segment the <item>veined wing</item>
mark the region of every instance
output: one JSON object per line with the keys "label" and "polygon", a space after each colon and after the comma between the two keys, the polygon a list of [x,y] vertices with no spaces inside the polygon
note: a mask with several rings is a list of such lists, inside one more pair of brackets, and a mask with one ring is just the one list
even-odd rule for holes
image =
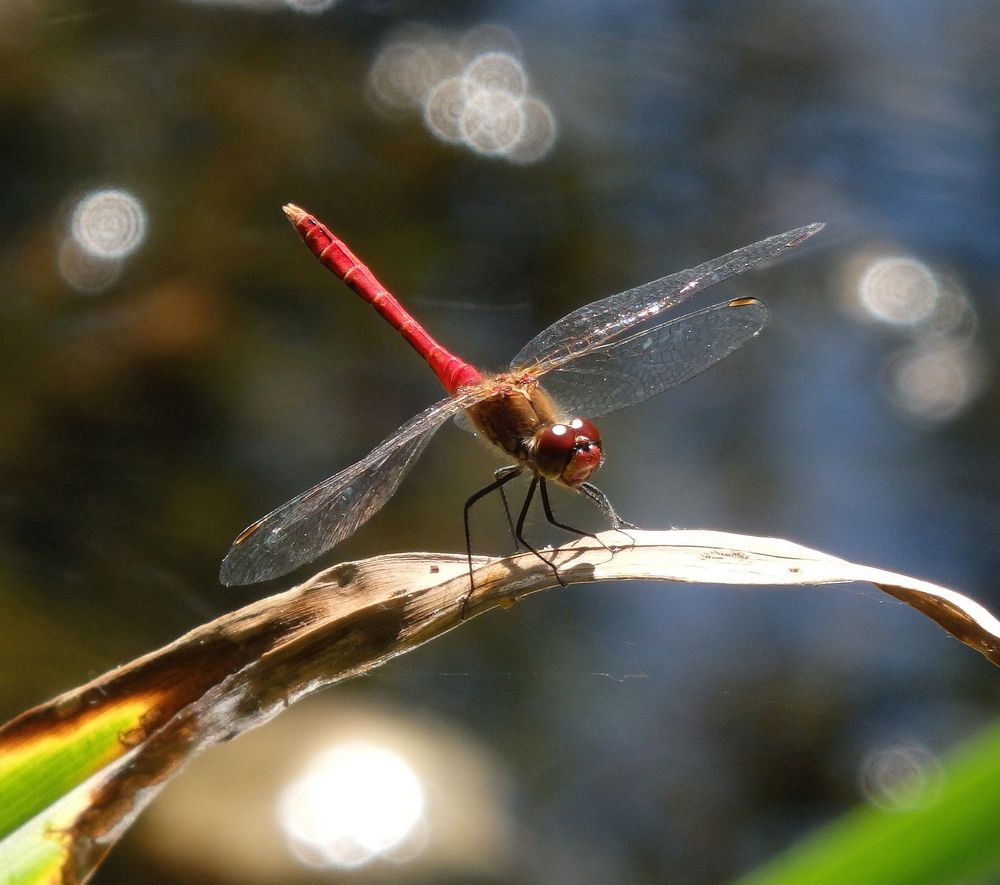
{"label": "veined wing", "polygon": [[545,390],[553,396],[566,418],[575,416],[596,417],[636,404],[684,382],[718,362],[760,332],[767,322],[768,312],[764,303],[750,297],[717,304],[639,332],[625,339],[602,345],[544,375],[542,381]]}
{"label": "veined wing", "polygon": [[483,397],[481,393],[470,391],[440,401],[407,422],[360,461],[302,493],[246,528],[237,538],[220,565],[220,581],[227,586],[250,584],[279,577],[315,559],[352,534],[387,502],[434,434],[448,418]]}
{"label": "veined wing", "polygon": [[824,225],[817,223],[762,240],[700,265],[589,304],[572,312],[537,335],[511,361],[511,370],[532,368],[537,365],[541,368],[551,370],[621,335],[630,328],[653,319],[663,311],[679,304],[697,292],[747,270],[792,248],[820,231]]}

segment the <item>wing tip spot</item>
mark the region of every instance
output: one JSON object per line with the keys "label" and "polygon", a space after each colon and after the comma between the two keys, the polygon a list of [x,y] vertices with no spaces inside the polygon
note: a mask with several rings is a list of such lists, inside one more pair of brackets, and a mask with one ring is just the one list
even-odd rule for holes
{"label": "wing tip spot", "polygon": [[264,520],[258,520],[252,523],[240,532],[231,545],[235,547],[239,545],[245,541],[259,529],[263,521]]}

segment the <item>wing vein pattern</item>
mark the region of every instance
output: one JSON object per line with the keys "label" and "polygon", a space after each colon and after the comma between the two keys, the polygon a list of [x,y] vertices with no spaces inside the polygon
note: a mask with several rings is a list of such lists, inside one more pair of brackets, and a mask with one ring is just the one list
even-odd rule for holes
{"label": "wing vein pattern", "polygon": [[608,297],[573,311],[534,337],[511,361],[511,369],[538,367],[544,371],[559,367],[594,347],[619,336],[632,327],[651,320],[664,311],[681,303],[697,292],[743,272],[798,245],[821,230],[823,224],[813,224],[770,237],[697,266]]}
{"label": "wing vein pattern", "polygon": [[314,559],[318,551],[329,549],[352,534],[386,503],[436,432],[447,419],[482,397],[481,393],[470,391],[437,402],[407,422],[360,461],[307,490],[268,514],[245,531],[223,559],[220,570],[220,581],[227,586],[255,583],[278,577]]}
{"label": "wing vein pattern", "polygon": [[714,305],[660,324],[621,340],[605,344],[546,374],[543,381],[546,391],[552,395],[566,418],[579,416],[594,418],[631,406],[685,382],[727,356],[761,331],[768,319],[767,307],[755,298]]}

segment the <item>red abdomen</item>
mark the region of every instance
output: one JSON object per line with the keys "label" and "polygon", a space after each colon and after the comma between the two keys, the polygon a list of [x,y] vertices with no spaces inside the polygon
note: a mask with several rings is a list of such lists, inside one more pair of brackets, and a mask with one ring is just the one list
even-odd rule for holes
{"label": "red abdomen", "polygon": [[471,365],[439,345],[434,339],[385,288],[343,242],[315,217],[289,203],[283,209],[304,241],[323,264],[339,277],[382,315],[426,361],[449,393],[454,395],[461,387],[480,382],[483,376]]}

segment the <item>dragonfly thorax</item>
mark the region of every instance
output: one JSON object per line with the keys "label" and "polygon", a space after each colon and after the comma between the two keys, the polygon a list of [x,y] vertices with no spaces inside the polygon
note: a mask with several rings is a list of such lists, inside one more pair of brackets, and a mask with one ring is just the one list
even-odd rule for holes
{"label": "dragonfly thorax", "polygon": [[538,474],[547,479],[557,480],[571,487],[581,486],[599,467],[604,459],[599,431],[593,423],[583,418],[575,418],[569,421],[552,424],[537,431],[532,448],[533,463]]}

